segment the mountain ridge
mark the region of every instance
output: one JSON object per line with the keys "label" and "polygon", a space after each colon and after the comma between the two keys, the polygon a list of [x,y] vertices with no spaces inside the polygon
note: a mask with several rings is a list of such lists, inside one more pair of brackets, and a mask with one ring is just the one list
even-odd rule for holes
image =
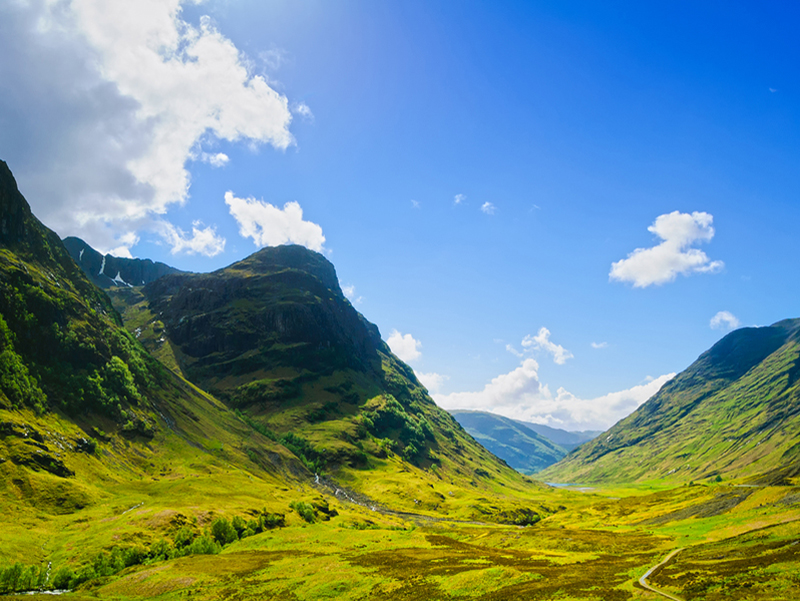
{"label": "mountain ridge", "polygon": [[800,358],[800,319],[786,319],[767,327],[739,329],[727,335],[699,357],[691,366],[664,385],[661,390],[630,415],[559,463],[545,470],[544,475],[551,480],[589,483],[612,480],[643,481],[657,479],[688,481],[713,477],[753,478],[761,474],[800,474]]}

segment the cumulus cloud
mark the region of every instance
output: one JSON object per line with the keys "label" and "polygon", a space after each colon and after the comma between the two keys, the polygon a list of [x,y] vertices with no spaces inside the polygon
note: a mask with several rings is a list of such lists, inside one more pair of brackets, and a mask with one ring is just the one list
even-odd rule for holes
{"label": "cumulus cloud", "polygon": [[404,362],[413,362],[421,356],[420,349],[422,345],[420,341],[414,339],[411,334],[402,335],[396,328],[392,332],[386,342],[394,354]]}
{"label": "cumulus cloud", "polygon": [[554,343],[550,340],[551,333],[546,327],[542,327],[536,336],[527,335],[522,341],[523,348],[528,349],[533,349],[542,350],[551,355],[556,364],[563,365],[569,359],[575,356],[562,346]]}
{"label": "cumulus cloud", "polygon": [[274,246],[284,244],[299,244],[318,252],[323,250],[325,239],[321,227],[313,222],[303,220],[303,210],[297,201],[287,202],[282,209],[266,202],[250,198],[244,199],[235,197],[229,190],[225,195],[225,202],[228,206],[231,214],[239,224],[239,233],[246,238],[252,238],[256,246]]}
{"label": "cumulus cloud", "polygon": [[179,228],[168,222],[162,221],[159,227],[159,232],[163,238],[171,247],[171,254],[185,252],[189,254],[199,254],[207,256],[213,256],[223,252],[226,243],[225,239],[217,234],[215,228],[211,226],[205,227],[198,221],[193,222],[191,234],[188,234]]}
{"label": "cumulus cloud", "polygon": [[426,373],[415,372],[417,377],[419,380],[431,394],[437,393],[444,382],[449,378],[448,376],[439,374],[434,372]]}
{"label": "cumulus cloud", "polygon": [[715,233],[712,226],[713,216],[704,212],[682,213],[675,211],[668,214],[660,215],[648,229],[663,241],[657,245],[649,248],[637,248],[624,259],[613,263],[609,276],[610,280],[632,283],[634,287],[642,288],[674,281],[679,274],[688,275],[692,273],[712,273],[720,271],[724,266],[723,261],[712,261],[703,251],[692,247],[699,243],[711,241]]}
{"label": "cumulus cloud", "polygon": [[456,194],[454,197],[454,203],[455,205],[459,205],[463,203],[466,198],[467,197],[463,194]]}
{"label": "cumulus cloud", "polygon": [[485,213],[485,214],[494,215],[496,211],[496,207],[493,203],[486,201],[481,207],[481,211]]}
{"label": "cumulus cloud", "polygon": [[217,139],[285,149],[295,142],[289,128],[292,118],[287,98],[273,89],[264,78],[249,71],[250,61],[206,17],[193,25],[182,19],[181,4],[190,0],[49,0],[0,3],[0,139],[0,154],[8,158],[22,188],[40,219],[63,235],[80,235],[97,248],[115,248],[125,234],[148,228],[163,231],[159,224],[170,207],[187,201],[190,183],[187,162],[200,159],[219,166],[226,162],[221,153],[205,154],[202,146]]}
{"label": "cumulus cloud", "polygon": [[738,328],[741,324],[740,320],[728,311],[720,311],[712,317],[710,321],[710,326],[712,329],[727,330],[732,330]]}
{"label": "cumulus cloud", "polygon": [[666,374],[647,383],[592,399],[581,399],[560,387],[555,394],[539,381],[538,364],[533,358],[527,358],[511,372],[497,376],[480,391],[432,395],[438,406],[448,410],[463,409],[487,411],[515,419],[548,425],[573,431],[580,430],[604,430],[632,412],[659,390],[674,374]]}

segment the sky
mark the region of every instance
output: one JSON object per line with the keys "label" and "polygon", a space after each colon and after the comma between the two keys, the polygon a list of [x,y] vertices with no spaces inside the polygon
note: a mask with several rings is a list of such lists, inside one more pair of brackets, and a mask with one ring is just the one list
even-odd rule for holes
{"label": "sky", "polygon": [[207,272],[235,262],[266,245],[297,243],[322,253],[335,264],[344,292],[445,408],[483,410],[572,430],[605,429],[637,407],[730,330],[797,316],[800,201],[799,5],[788,2],[560,2],[229,0],[6,0],[0,4],[0,158],[7,162],[38,218],[62,236],[77,235],[104,252],[163,261],[181,269]]}

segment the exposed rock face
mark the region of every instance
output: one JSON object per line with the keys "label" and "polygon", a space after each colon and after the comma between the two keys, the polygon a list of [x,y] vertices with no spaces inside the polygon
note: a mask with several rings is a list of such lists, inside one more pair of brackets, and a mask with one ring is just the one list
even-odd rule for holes
{"label": "exposed rock face", "polygon": [[132,259],[116,257],[109,254],[103,255],[78,237],[67,237],[62,241],[74,260],[94,284],[105,289],[117,286],[143,286],[165,275],[183,272],[161,262],[154,262],[149,259]]}
{"label": "exposed rock face", "polygon": [[179,346],[183,354],[196,361],[184,367],[192,380],[209,384],[210,380],[285,367],[316,372],[350,368],[360,371],[379,368],[378,349],[388,352],[376,326],[366,321],[343,296],[333,265],[321,255],[299,245],[266,248],[227,268],[208,274],[174,274],[165,276],[148,285],[145,290],[151,309],[163,322],[170,340]]}

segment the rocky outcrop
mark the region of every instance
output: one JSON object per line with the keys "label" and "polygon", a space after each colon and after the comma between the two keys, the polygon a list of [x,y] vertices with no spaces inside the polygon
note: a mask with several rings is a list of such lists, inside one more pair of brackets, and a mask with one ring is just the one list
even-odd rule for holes
{"label": "rocky outcrop", "polygon": [[143,286],[167,274],[182,273],[181,271],[161,262],[154,262],[149,259],[135,259],[116,257],[109,254],[103,255],[78,237],[66,237],[63,242],[73,259],[77,263],[92,282],[99,287],[105,289],[121,286]]}

